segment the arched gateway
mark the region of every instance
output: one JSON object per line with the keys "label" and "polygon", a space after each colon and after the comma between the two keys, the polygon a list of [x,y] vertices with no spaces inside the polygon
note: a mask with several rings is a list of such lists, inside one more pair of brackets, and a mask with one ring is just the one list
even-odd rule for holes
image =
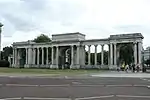
{"label": "arched gateway", "polygon": [[[103,54],[104,49],[104,45],[108,45],[109,46],[108,61],[108,66],[111,70],[112,69],[117,67],[117,62],[119,54],[118,50],[120,47],[116,44],[127,43],[131,43],[133,44],[134,58],[134,63],[137,64],[141,64],[142,58],[141,54],[142,50],[142,41],[143,37],[141,33],[125,34],[114,35],[110,35],[110,37],[105,39],[97,39],[85,40],[85,35],[77,32],[78,33],[76,33],[56,34],[52,35],[52,42],[48,43],[35,43],[30,41],[24,42],[17,42],[13,43],[13,67],[18,67],[21,65],[25,67],[39,67],[58,68],[65,68],[66,63],[68,64],[69,68],[74,69],[92,67],[98,68],[103,67],[105,67],[104,62],[104,52]],[[91,66],[90,57],[90,50],[91,44],[95,46],[94,62],[95,60],[94,65]],[[101,65],[98,65],[97,56],[97,46],[101,44],[102,49],[101,54]],[[85,48],[86,44],[88,47],[88,63],[89,64],[85,65]],[[25,61],[21,59],[24,57]],[[23,56],[23,51],[25,52]]]}

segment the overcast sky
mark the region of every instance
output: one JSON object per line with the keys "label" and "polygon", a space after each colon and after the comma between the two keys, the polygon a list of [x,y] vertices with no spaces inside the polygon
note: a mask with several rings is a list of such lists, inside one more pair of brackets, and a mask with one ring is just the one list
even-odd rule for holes
{"label": "overcast sky", "polygon": [[42,33],[50,36],[53,34],[57,34],[73,32],[80,32],[86,35],[86,39],[98,39],[110,37],[108,36],[112,34],[117,34],[137,32],[141,32],[145,38],[144,37],[143,44],[144,48],[150,45],[149,38],[150,40],[150,12],[149,14],[150,6],[150,0],[0,0],[0,20],[4,25],[2,35],[2,46],[12,45],[12,42],[29,40],[34,38]]}

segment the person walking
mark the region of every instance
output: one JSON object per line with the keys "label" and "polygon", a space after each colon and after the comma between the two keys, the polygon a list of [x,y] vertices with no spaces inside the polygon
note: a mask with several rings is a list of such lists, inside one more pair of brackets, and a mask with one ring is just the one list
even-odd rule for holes
{"label": "person walking", "polygon": [[128,74],[129,67],[128,63],[125,67],[125,70]]}

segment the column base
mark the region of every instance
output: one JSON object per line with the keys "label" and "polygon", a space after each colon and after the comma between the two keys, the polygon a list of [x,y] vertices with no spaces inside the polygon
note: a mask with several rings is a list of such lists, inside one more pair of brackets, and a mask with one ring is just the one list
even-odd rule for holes
{"label": "column base", "polygon": [[74,65],[70,65],[70,69],[80,69],[80,65],[78,64]]}
{"label": "column base", "polygon": [[54,64],[51,64],[50,67],[52,69],[58,69],[58,65]]}
{"label": "column base", "polygon": [[117,65],[109,65],[109,69],[112,70],[117,70]]}

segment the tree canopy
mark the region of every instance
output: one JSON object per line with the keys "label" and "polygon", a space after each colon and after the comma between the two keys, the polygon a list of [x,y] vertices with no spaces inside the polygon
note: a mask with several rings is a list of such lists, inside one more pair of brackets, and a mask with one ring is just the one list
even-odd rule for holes
{"label": "tree canopy", "polygon": [[33,40],[33,42],[40,43],[47,42],[51,42],[51,40],[47,35],[43,34],[42,34],[38,36]]}

